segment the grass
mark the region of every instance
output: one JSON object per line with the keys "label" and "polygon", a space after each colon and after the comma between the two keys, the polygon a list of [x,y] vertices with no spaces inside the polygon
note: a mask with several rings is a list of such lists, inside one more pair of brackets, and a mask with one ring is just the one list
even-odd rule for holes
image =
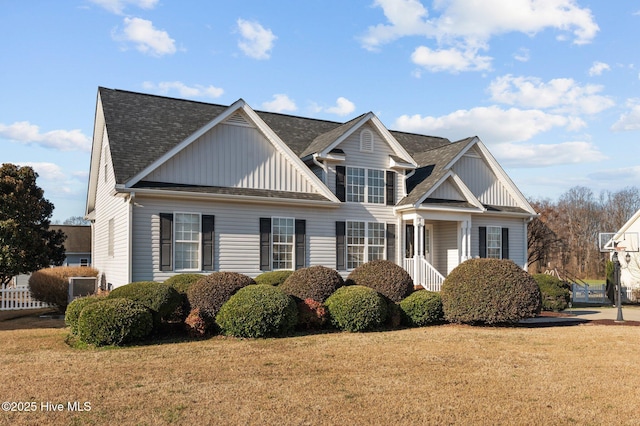
{"label": "grass", "polygon": [[[118,424],[122,425],[263,424],[328,425],[345,424],[640,424],[638,378],[640,374],[640,327],[586,325],[543,328],[503,328],[456,326],[452,325],[362,334],[336,333],[306,335],[280,339],[246,340],[217,337],[206,340],[175,342],[122,348],[74,349],[65,344],[66,328],[49,328],[48,320],[29,317],[0,322],[0,400],[5,401],[36,401],[39,411],[26,413],[0,413],[0,424],[15,425]],[[41,402],[66,403],[70,401],[91,402],[90,412],[45,412],[39,409]]]}

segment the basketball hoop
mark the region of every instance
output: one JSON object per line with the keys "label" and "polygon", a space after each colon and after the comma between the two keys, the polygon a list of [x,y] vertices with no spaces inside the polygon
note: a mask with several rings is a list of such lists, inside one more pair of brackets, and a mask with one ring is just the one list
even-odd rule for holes
{"label": "basketball hoop", "polygon": [[615,251],[619,252],[626,251],[626,247],[624,246],[616,246],[615,249]]}

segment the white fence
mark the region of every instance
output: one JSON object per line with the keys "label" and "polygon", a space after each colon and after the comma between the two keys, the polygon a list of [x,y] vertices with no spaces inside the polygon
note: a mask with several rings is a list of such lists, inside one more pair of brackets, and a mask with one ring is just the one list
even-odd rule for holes
{"label": "white fence", "polygon": [[[606,294],[606,287],[604,284],[600,285],[584,285],[572,284],[572,301],[582,303],[611,303]],[[625,287],[621,287],[622,302],[634,301],[633,293],[633,289]]]}
{"label": "white fence", "polygon": [[19,288],[0,289],[0,311],[11,310],[35,309],[48,307],[48,304],[38,301],[32,298],[31,293],[28,287],[21,287]]}
{"label": "white fence", "polygon": [[414,259],[412,258],[405,258],[403,264],[404,268],[410,275],[416,285],[422,285],[426,290],[439,292],[441,288],[444,278],[432,265],[423,258],[418,258],[417,276],[416,273]]}

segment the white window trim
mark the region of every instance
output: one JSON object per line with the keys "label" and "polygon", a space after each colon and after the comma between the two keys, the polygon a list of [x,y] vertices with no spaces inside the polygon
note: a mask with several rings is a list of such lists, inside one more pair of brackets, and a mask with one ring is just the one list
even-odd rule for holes
{"label": "white window trim", "polygon": [[[487,226],[486,250],[487,258],[493,258],[502,259],[502,228],[499,226]],[[496,235],[498,235],[497,247],[492,247],[489,245],[490,239],[490,234],[497,229]],[[498,257],[490,256],[489,251],[492,249],[499,249]]]}
{"label": "white window trim", "polygon": [[[202,271],[202,213],[196,212],[174,211],[173,214],[173,224],[172,229],[173,233],[172,238],[172,248],[174,271],[179,272],[185,272]],[[177,215],[181,214],[186,215],[198,215],[199,219],[198,236],[198,252],[197,263],[198,265],[196,269],[188,268],[179,269],[176,267],[177,263],[176,259],[177,255],[176,244],[178,242],[176,238],[177,222]],[[193,241],[180,240],[180,242],[184,242],[193,243]]]}
{"label": "white window trim", "polygon": [[349,223],[365,223],[364,234],[364,244],[363,263],[369,262],[369,232],[370,224],[381,224],[383,228],[382,259],[387,259],[387,236],[386,234],[387,224],[383,222],[363,221],[353,220],[351,221],[346,221],[345,226],[345,254],[347,258],[345,260],[345,267],[348,272],[356,268],[349,267],[349,258],[348,260],[349,247],[354,245],[349,243]]}
{"label": "white window trim", "polygon": [[[386,169],[379,169],[359,167],[351,166],[347,166],[345,173],[345,202],[352,203],[360,203],[376,205],[386,205],[386,191]],[[364,197],[364,201],[349,201],[349,175],[350,177],[349,171],[355,169],[364,169],[364,189],[363,193]],[[382,201],[378,203],[379,202],[369,202],[369,174],[370,170],[382,172],[383,177],[382,194]]]}
{"label": "white window trim", "polygon": [[[271,219],[270,246],[270,259],[271,271],[288,270],[295,270],[296,260],[295,254],[296,250],[296,241],[295,218],[293,217],[272,216]],[[291,245],[291,268],[274,268],[274,230],[273,232],[274,224],[274,219],[285,220],[291,220],[293,223],[293,239]]]}

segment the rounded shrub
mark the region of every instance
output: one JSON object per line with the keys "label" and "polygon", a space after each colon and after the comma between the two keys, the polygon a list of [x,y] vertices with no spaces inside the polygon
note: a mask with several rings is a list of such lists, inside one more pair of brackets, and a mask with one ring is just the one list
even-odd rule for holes
{"label": "rounded shrub", "polygon": [[152,312],[154,318],[154,322],[157,326],[163,320],[173,313],[182,301],[180,294],[174,288],[167,284],[151,281],[138,281],[116,288],[110,292],[108,298],[125,298],[139,303],[147,308]]}
{"label": "rounded shrub", "polygon": [[540,312],[541,299],[539,287],[533,277],[510,260],[504,260],[483,258],[467,260],[454,269],[447,277],[442,285],[441,294],[444,314],[447,321],[458,323],[482,323],[486,324],[507,323],[513,323],[525,318],[532,317]]}
{"label": "rounded shrub", "polygon": [[388,260],[375,260],[363,264],[352,271],[347,278],[346,285],[359,285],[369,287],[375,290],[395,302],[398,302],[407,296],[413,291],[414,285],[411,276],[400,266]]}
{"label": "rounded shrub", "polygon": [[336,270],[322,266],[314,266],[294,271],[279,288],[285,293],[302,300],[308,299],[312,299],[318,302],[324,302],[331,294],[344,285],[344,281],[342,277]]}
{"label": "rounded shrub", "polygon": [[436,324],[442,321],[444,317],[441,295],[438,293],[425,290],[420,290],[413,293],[401,301],[399,305],[402,312],[403,322],[409,326],[419,327],[429,325]]}
{"label": "rounded shrub", "polygon": [[60,312],[65,312],[68,304],[69,277],[98,277],[98,270],[91,267],[69,266],[62,266],[60,267],[45,268],[32,273],[29,279],[29,287],[32,295],[36,300],[47,303],[54,306]]}
{"label": "rounded shrub", "polygon": [[240,289],[249,285],[255,284],[254,280],[248,276],[239,273],[231,272],[213,272],[192,285],[187,292],[188,301],[192,309],[199,309],[201,315],[207,315],[213,320],[224,303],[236,292]]}
{"label": "rounded shrub", "polygon": [[276,287],[262,284],[263,285],[251,285],[238,290],[221,308],[216,317],[216,322],[223,334],[238,337],[248,337],[252,338],[285,335],[293,330],[297,322],[298,314],[295,301]]}
{"label": "rounded shrub", "polygon": [[297,299],[296,302],[298,310],[298,327],[302,329],[321,329],[327,323],[329,316],[326,306],[321,302],[316,301],[310,298],[303,300]]}
{"label": "rounded shrub", "polygon": [[153,320],[150,311],[141,304],[125,298],[108,298],[88,305],[83,308],[78,319],[77,332],[79,339],[83,342],[97,346],[108,345],[118,345],[135,342],[147,336],[153,328]]}
{"label": "rounded shrub", "polygon": [[105,299],[105,295],[90,295],[92,296],[81,297],[74,300],[67,306],[65,314],[65,321],[66,325],[70,327],[70,332],[73,334],[77,334],[77,327],[78,319],[83,308],[89,305]]}
{"label": "rounded shrub", "polygon": [[327,299],[325,303],[329,311],[332,324],[337,328],[344,331],[357,332],[375,329],[383,325],[387,317],[387,304],[383,296],[371,288],[357,285],[341,287]]}
{"label": "rounded shrub", "polygon": [[281,270],[277,271],[271,271],[265,272],[259,275],[255,279],[255,284],[265,284],[274,286],[278,286],[285,282],[288,277],[293,273],[293,271],[287,270]]}
{"label": "rounded shrub", "polygon": [[168,318],[169,321],[175,321],[180,322],[184,321],[190,312],[191,308],[188,300],[187,293],[188,289],[196,282],[205,277],[204,275],[192,273],[176,274],[163,282],[169,285],[175,289],[180,294],[181,302],[174,311]]}
{"label": "rounded shrub", "polygon": [[569,284],[556,277],[546,274],[535,274],[533,276],[539,287],[542,299],[542,310],[547,311],[560,311],[566,309],[570,303],[571,292]]}

